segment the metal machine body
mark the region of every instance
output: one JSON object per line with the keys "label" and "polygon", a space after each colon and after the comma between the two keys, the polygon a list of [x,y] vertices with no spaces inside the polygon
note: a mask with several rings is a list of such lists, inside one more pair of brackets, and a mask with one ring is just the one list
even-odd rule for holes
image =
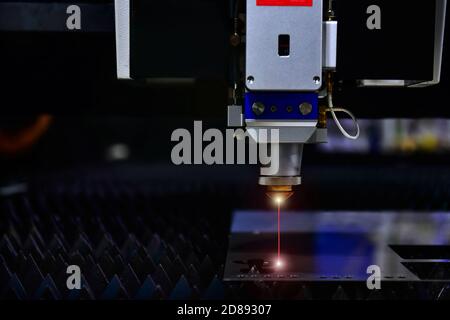
{"label": "metal machine body", "polygon": [[[349,112],[344,109],[334,109],[333,104],[334,73],[336,72],[338,56],[338,33],[339,18],[335,16],[334,1],[300,1],[284,0],[278,1],[246,0],[245,80],[245,96],[243,104],[243,125],[257,131],[261,129],[279,129],[278,149],[279,153],[279,170],[271,175],[260,175],[259,184],[268,187],[268,192],[292,192],[292,186],[301,185],[301,169],[302,157],[305,144],[327,142],[327,134],[325,112],[331,113],[337,125],[347,138],[357,138],[360,134],[351,137],[340,124],[335,111]],[[384,73],[377,79],[366,80],[356,79],[359,86],[427,86],[439,83],[442,57],[446,1],[437,0],[434,10],[431,6],[428,11],[435,12],[434,47],[423,47],[419,56],[433,56],[432,67],[417,75],[420,79],[424,74],[432,74],[432,79],[424,80],[403,80],[383,79]],[[232,122],[236,106],[229,108],[229,124],[238,126],[242,125],[242,121]],[[326,98],[326,107],[319,108],[319,98]],[[252,134],[255,141],[262,144],[266,141],[258,141],[258,134]],[[433,26],[428,23],[427,30],[433,30]],[[406,73],[398,76],[408,77]],[[349,113],[356,122],[355,117]]]}
{"label": "metal machine body", "polygon": [[321,88],[322,65],[322,1],[314,1],[310,6],[308,2],[289,1],[285,3],[301,3],[288,6],[274,6],[269,4],[274,2],[267,2],[247,0],[246,33],[246,66],[245,70],[246,76],[246,86],[249,91],[307,91],[314,92]]}
{"label": "metal machine body", "polygon": [[[246,127],[257,131],[261,129],[279,129],[279,140],[271,143],[278,143],[279,168],[271,175],[260,175],[259,184],[268,187],[268,191],[291,191],[292,186],[301,185],[301,166],[304,144],[326,142],[326,128],[318,128],[319,120],[319,94],[323,81],[323,61],[328,59],[323,53],[323,1],[286,1],[282,3],[271,1],[261,1],[247,0],[246,51],[244,118]],[[256,133],[253,138],[258,139]]]}
{"label": "metal machine body", "polygon": [[[250,136],[258,143],[268,143],[258,140],[258,130],[279,129],[279,170],[271,175],[260,175],[259,183],[267,187],[270,192],[282,191],[291,192],[292,186],[301,185],[301,166],[304,144],[327,143],[326,115],[328,111],[346,137],[357,138],[358,134],[351,136],[340,124],[335,112],[348,110],[333,107],[333,98],[343,92],[334,87],[344,88],[344,95],[353,93],[353,88],[370,87],[412,87],[433,85],[439,83],[442,64],[446,4],[447,0],[436,0],[423,5],[411,5],[407,0],[391,1],[382,0],[353,2],[340,0],[238,0],[229,2],[230,27],[217,22],[221,11],[211,5],[209,17],[201,17],[201,10],[192,10],[192,19],[185,20],[201,32],[203,24],[214,25],[218,31],[233,29],[228,46],[228,55],[232,57],[229,67],[234,73],[234,78],[229,82],[231,104],[228,108],[228,126],[233,127],[244,127],[251,129]],[[224,61],[223,39],[208,36],[207,46],[202,37],[191,37],[189,44],[184,37],[178,37],[179,46],[174,44],[174,40],[155,31],[154,23],[165,23],[157,13],[162,10],[176,10],[168,4],[155,4],[154,10],[150,11],[152,4],[132,0],[115,0],[116,19],[117,71],[119,79],[195,77],[220,73],[219,61]],[[183,66],[177,50],[160,50],[166,43],[169,48],[183,47],[192,63]],[[380,25],[373,28],[368,24],[372,18],[374,5],[380,9]],[[174,64],[160,65],[160,54]],[[175,73],[173,65],[180,65],[182,71]],[[351,88],[347,85],[349,81],[353,83]]]}

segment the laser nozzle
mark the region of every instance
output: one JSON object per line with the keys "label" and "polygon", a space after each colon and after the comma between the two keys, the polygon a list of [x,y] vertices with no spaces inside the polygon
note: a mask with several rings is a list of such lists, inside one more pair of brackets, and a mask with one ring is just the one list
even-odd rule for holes
{"label": "laser nozzle", "polygon": [[266,193],[268,197],[274,201],[275,201],[275,203],[279,205],[283,203],[293,195],[294,193],[292,190],[292,186],[269,186]]}

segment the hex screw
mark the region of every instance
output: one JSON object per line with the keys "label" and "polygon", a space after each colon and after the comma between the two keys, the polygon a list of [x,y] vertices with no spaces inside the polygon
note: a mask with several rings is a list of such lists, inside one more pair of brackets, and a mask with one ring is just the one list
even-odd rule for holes
{"label": "hex screw", "polygon": [[313,108],[311,104],[307,102],[300,104],[299,109],[300,113],[305,116],[310,114],[311,113]]}
{"label": "hex screw", "polygon": [[263,103],[259,102],[255,102],[252,106],[252,110],[254,114],[258,116],[264,113],[265,109],[265,105]]}

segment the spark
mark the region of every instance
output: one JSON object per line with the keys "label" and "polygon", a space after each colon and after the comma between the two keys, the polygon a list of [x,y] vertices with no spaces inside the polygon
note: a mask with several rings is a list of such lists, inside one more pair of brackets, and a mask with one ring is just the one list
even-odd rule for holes
{"label": "spark", "polygon": [[275,200],[276,204],[281,205],[283,202],[283,198],[281,197],[276,197]]}
{"label": "spark", "polygon": [[276,262],[276,267],[278,268],[282,268],[283,266],[283,262],[282,261],[278,259]]}

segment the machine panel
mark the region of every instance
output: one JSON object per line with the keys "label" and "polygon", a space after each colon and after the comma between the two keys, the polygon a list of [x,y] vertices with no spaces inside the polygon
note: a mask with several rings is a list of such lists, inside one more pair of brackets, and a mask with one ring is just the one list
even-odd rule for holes
{"label": "machine panel", "polygon": [[[442,37],[438,35],[436,28],[440,26],[436,24],[436,16],[440,17],[442,13],[436,13],[437,5],[442,6],[445,1],[433,1],[413,2],[406,0],[391,1],[387,0],[360,0],[356,1],[337,1],[338,31],[338,70],[339,76],[346,80],[360,80],[364,79],[381,80],[399,80],[420,81],[433,79],[434,61],[435,51],[440,54],[442,49]],[[435,42],[440,45],[435,48]]]}
{"label": "machine panel", "polygon": [[246,85],[249,90],[302,91],[315,91],[321,87],[322,63],[322,1],[314,1],[312,6],[304,6],[294,5],[288,6],[258,5],[257,0],[248,0],[247,4],[246,67]]}

